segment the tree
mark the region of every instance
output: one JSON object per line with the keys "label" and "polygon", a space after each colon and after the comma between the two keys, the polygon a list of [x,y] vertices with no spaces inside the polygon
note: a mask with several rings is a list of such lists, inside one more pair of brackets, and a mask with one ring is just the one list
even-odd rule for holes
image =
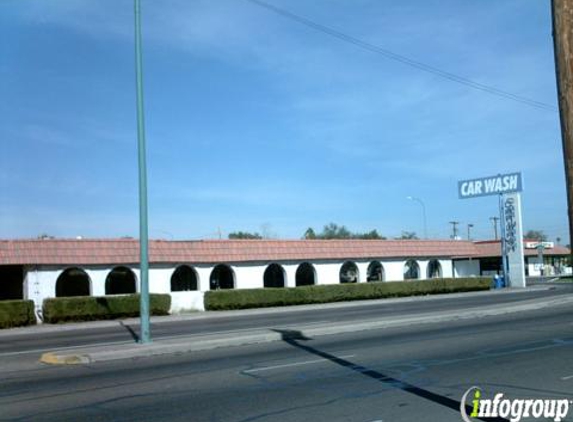
{"label": "tree", "polygon": [[343,225],[340,226],[334,223],[330,223],[324,226],[322,232],[318,234],[310,227],[305,231],[303,238],[306,239],[373,239],[386,239],[378,233],[376,229],[363,233],[354,233],[350,231]]}
{"label": "tree", "polygon": [[387,239],[378,233],[376,229],[375,229],[371,231],[366,233],[360,234],[354,234],[353,237],[354,238],[370,240],[380,240]]}
{"label": "tree", "polygon": [[318,236],[323,239],[347,239],[351,237],[350,231],[344,226],[339,226],[334,223],[330,223],[324,227],[322,233]]}
{"label": "tree", "polygon": [[304,235],[304,239],[315,239],[317,238],[316,234],[312,228],[310,227],[305,231]]}
{"label": "tree", "polygon": [[400,237],[396,239],[413,240],[418,239],[418,237],[415,232],[406,231],[402,231],[402,233]]}
{"label": "tree", "polygon": [[231,239],[262,239],[262,236],[258,233],[254,233],[239,231],[235,232],[233,232],[229,233],[228,238]]}
{"label": "tree", "polygon": [[46,233],[42,233],[36,237],[38,238],[36,239],[43,240],[48,240],[55,239],[55,236],[50,235]]}
{"label": "tree", "polygon": [[533,240],[541,242],[547,241],[547,237],[545,233],[541,230],[528,230],[524,235],[524,239],[529,240]]}

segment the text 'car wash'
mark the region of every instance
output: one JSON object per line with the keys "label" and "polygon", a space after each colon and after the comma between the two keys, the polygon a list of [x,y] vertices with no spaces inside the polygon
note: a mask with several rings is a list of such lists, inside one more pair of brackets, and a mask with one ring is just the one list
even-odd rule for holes
{"label": "text 'car wash'", "polygon": [[500,194],[514,192],[518,192],[522,190],[522,181],[520,173],[511,173],[513,174],[508,174],[470,180],[467,180],[459,182],[458,191],[460,198],[465,198],[490,195],[495,194]]}

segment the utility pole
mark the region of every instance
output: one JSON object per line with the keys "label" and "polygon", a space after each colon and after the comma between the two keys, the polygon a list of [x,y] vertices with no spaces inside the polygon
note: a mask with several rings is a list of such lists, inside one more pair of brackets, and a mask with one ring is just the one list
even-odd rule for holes
{"label": "utility pole", "polygon": [[560,116],[563,151],[566,183],[567,190],[570,244],[573,245],[573,5],[570,0],[552,0],[552,15],[554,50],[558,97]]}
{"label": "utility pole", "polygon": [[470,231],[474,226],[474,224],[468,223],[467,228],[467,240],[470,241],[471,239]]}
{"label": "utility pole", "polygon": [[452,226],[453,232],[452,239],[456,240],[458,236],[457,233],[457,226],[459,225],[459,221],[452,221],[448,223],[453,225]]}
{"label": "utility pole", "polygon": [[494,232],[495,240],[498,240],[498,225],[497,223],[500,218],[498,217],[490,217],[490,221],[494,222],[493,223]]}

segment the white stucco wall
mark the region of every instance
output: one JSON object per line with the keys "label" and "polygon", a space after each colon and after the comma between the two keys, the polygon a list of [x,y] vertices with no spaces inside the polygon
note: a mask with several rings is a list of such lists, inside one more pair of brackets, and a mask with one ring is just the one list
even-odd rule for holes
{"label": "white stucco wall", "polygon": [[400,281],[404,280],[403,274],[405,261],[403,260],[396,261],[381,261],[385,271],[385,281]]}
{"label": "white stucco wall", "polygon": [[339,274],[340,268],[343,264],[343,262],[311,262],[314,266],[316,274],[316,284],[324,285],[339,284]]}
{"label": "white stucco wall", "polygon": [[[66,270],[70,268],[81,268],[88,276],[90,280],[90,296],[105,296],[105,281],[108,274],[116,266],[31,266],[25,267],[24,286],[24,299],[33,300],[37,311],[41,310],[44,299],[56,297],[56,283],[59,276]],[[129,268],[134,272],[136,279],[136,292],[139,292],[139,269],[132,266],[124,265]],[[152,278],[150,270],[150,286]]]}
{"label": "white stucco wall", "polygon": [[[209,280],[215,264],[188,265],[195,270],[197,277],[198,291],[171,292],[171,276],[180,264],[157,264],[150,266],[149,277],[150,293],[171,294],[172,300],[171,313],[199,310],[204,310],[203,298],[204,292],[210,289]],[[357,265],[359,273],[359,282],[366,282],[368,265],[376,261],[382,264],[384,272],[384,281],[402,281],[406,259],[373,260],[335,260],[307,261],[314,266],[316,284],[340,284],[340,269],[345,262],[350,261]],[[234,275],[235,289],[264,288],[264,273],[270,264],[277,263],[283,268],[286,287],[296,287],[296,272],[303,261],[285,261],[281,262],[256,262],[228,264]],[[41,310],[43,299],[56,297],[56,282],[61,273],[72,266],[29,266],[24,268],[24,297],[35,302],[36,309]],[[454,265],[450,259],[440,258],[440,263],[443,277],[459,277],[471,275],[479,275],[479,260],[456,261]],[[90,278],[90,292],[92,296],[105,296],[105,281],[109,273],[115,266],[78,266],[76,267],[83,269]],[[427,278],[427,269],[430,259],[417,259],[420,271],[420,278]],[[134,265],[123,265],[134,272],[136,279],[136,291],[140,292],[140,269]]]}
{"label": "white stucco wall", "polygon": [[235,288],[249,289],[260,288],[264,288],[264,272],[269,264],[253,263],[242,263],[230,266],[232,267],[235,277],[235,282],[234,284]]}
{"label": "white stucco wall", "polygon": [[195,311],[204,311],[204,292],[198,291],[186,291],[184,292],[171,292],[171,306],[170,313],[183,313]]}
{"label": "white stucco wall", "polygon": [[442,277],[447,278],[455,277],[454,276],[453,263],[451,259],[440,259],[439,261],[442,268]]}

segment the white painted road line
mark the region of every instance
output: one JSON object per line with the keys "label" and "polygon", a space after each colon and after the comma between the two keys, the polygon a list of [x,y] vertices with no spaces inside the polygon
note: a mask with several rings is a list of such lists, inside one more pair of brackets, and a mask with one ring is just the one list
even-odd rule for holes
{"label": "white painted road line", "polygon": [[[298,362],[287,364],[263,367],[245,370],[240,372],[249,373],[258,372],[276,369],[306,365],[311,364],[324,362],[328,362],[329,360],[325,358],[313,360]],[[343,359],[355,357],[357,355],[347,355],[343,356],[337,356],[338,359]]]}

